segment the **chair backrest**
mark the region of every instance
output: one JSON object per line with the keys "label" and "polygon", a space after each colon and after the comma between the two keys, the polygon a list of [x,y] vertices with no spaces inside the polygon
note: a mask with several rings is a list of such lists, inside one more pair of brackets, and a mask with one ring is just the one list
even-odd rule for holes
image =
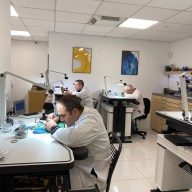
{"label": "chair backrest", "polygon": [[143,98],[143,100],[145,108],[144,112],[145,114],[142,119],[146,119],[148,115],[150,112],[151,103],[150,99],[146,98]]}
{"label": "chair backrest", "polygon": [[[109,132],[108,134],[110,141],[111,156],[110,160],[109,171],[108,175],[107,182],[106,192],[108,192],[110,188],[111,179],[119,157],[122,149],[122,143],[118,136],[113,132]],[[114,146],[113,142],[117,144]]]}
{"label": "chair backrest", "polygon": [[93,105],[96,110],[98,104],[98,100],[94,98],[92,98],[93,102]]}

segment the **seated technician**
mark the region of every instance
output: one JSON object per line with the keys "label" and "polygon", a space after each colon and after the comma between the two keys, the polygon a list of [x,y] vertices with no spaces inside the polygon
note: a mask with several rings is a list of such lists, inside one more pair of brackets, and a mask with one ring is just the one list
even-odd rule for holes
{"label": "seated technician", "polygon": [[76,159],[74,167],[70,171],[71,189],[82,189],[94,187],[95,184],[97,184],[101,192],[105,192],[107,178],[109,169],[110,156],[111,156],[109,139],[101,116],[98,111],[92,108],[82,106],[78,97],[71,95],[63,95],[59,100],[57,104],[57,110],[60,117],[60,121],[64,122],[69,127],[65,128],[58,128],[57,123],[52,119],[47,120],[46,129],[51,132],[53,138],[58,141],[72,148],[84,146],[88,148],[88,156],[86,159],[78,161]]}
{"label": "seated technician", "polygon": [[[132,86],[132,85],[129,84],[125,86],[125,91],[122,95],[127,98],[134,99],[138,102],[138,104],[130,103],[129,106],[133,108],[133,112],[132,119],[133,120],[138,117],[144,115],[144,111],[145,107],[144,106],[143,97],[140,91]],[[134,124],[132,121],[132,130],[134,130],[135,126],[134,128]]]}
{"label": "seated technician", "polygon": [[75,86],[75,90],[69,90],[69,93],[73,95],[75,95],[81,99],[81,104],[82,106],[91,107],[93,108],[93,101],[91,95],[88,90],[84,85],[84,84],[83,80],[76,80],[74,84]]}

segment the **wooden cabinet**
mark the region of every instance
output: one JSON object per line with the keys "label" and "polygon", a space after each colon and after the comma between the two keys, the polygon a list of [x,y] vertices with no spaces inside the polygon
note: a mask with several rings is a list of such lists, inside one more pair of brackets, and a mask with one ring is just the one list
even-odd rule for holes
{"label": "wooden cabinet", "polygon": [[41,112],[43,108],[44,103],[46,98],[46,91],[28,91],[28,111],[31,112]]}
{"label": "wooden cabinet", "polygon": [[[156,115],[156,111],[162,111],[162,98],[161,96],[153,95],[152,94],[151,110],[151,119],[150,124],[151,128],[157,131],[157,132],[161,132],[162,129],[166,129],[166,126],[164,121],[163,118],[160,117]],[[163,127],[165,128],[162,128]]]}
{"label": "wooden cabinet", "polygon": [[[165,96],[156,95],[152,95],[151,106],[151,119],[150,124],[151,128],[157,131],[157,132],[161,132],[163,130],[167,129],[166,121],[165,119],[160,117],[156,115],[156,111],[182,111],[182,104],[181,100],[167,97]],[[191,112],[192,108],[192,103],[189,103],[189,109]]]}

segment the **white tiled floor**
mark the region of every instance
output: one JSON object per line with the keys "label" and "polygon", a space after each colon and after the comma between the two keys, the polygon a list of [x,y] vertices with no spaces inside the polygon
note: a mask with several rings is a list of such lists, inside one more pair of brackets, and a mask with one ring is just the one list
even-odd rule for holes
{"label": "white tiled floor", "polygon": [[151,189],[155,189],[156,185],[154,184],[155,168],[156,159],[157,145],[156,141],[157,139],[157,135],[155,131],[149,130],[145,140],[140,137],[141,136],[136,135],[131,137],[132,143],[125,143],[124,142],[122,151],[112,178],[110,189],[110,192],[150,192]]}

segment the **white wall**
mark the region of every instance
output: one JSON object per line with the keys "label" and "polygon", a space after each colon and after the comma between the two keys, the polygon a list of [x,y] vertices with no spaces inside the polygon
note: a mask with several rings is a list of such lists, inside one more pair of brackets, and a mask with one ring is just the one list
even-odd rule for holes
{"label": "white wall", "polygon": [[[20,41],[12,40],[12,72],[36,82],[43,82],[44,79],[40,79],[40,72],[45,72],[47,65],[47,53],[49,52],[50,56],[50,70],[60,71],[68,74],[69,78],[68,80],[64,80],[65,86],[72,87],[75,79],[83,79],[94,97],[97,97],[101,89],[104,88],[104,76],[110,76],[118,78],[116,79],[121,79],[125,82],[130,83],[142,91],[144,97],[151,97],[152,92],[157,92],[162,93],[164,87],[167,87],[167,79],[163,74],[164,66],[168,64],[168,60],[169,44],[167,43],[148,41],[135,40],[122,38],[102,37],[95,36],[75,35],[60,33],[50,33],[49,38],[49,44],[45,42],[41,42],[37,46],[34,42],[24,41]],[[91,74],[72,73],[72,49],[74,46],[92,48],[92,61]],[[122,50],[139,51],[139,75],[135,76],[131,76],[121,75],[121,64]],[[21,99],[27,96],[27,91],[31,89],[31,84],[18,79],[14,78],[13,84],[12,95],[14,95],[14,100]],[[62,79],[64,77],[59,74],[50,73],[50,80],[51,82]],[[48,45],[50,50],[48,52]]]}
{"label": "white wall", "polygon": [[[144,97],[151,98],[152,92],[163,93],[163,88],[166,87],[168,82],[166,76],[163,75],[164,70],[164,66],[168,64],[168,60],[169,44],[165,43],[149,41],[135,40],[122,38],[102,37],[95,36],[75,35],[60,33],[53,33],[53,32],[49,34],[49,45],[50,65],[50,69],[67,73],[69,77],[69,80],[65,81],[65,85],[69,87],[73,87],[72,83],[77,79],[83,79],[86,85],[89,89],[94,97],[98,97],[100,90],[104,88],[104,76],[110,76],[118,78],[116,79],[121,79],[125,82],[133,84],[136,87],[142,91]],[[92,61],[91,74],[72,73],[72,47],[81,47],[92,48]],[[139,51],[139,75],[133,76],[121,75],[121,64],[122,50]],[[143,127],[149,128],[149,117],[148,120],[142,123]],[[56,76],[53,76],[49,79],[56,79]]]}
{"label": "white wall", "polygon": [[[168,58],[169,44],[157,42],[136,40],[121,38],[101,37],[95,36],[75,35],[60,33],[50,33],[49,38],[50,69],[59,71],[67,73],[69,77],[69,81],[65,81],[67,86],[71,87],[75,79],[83,79],[93,95],[104,87],[104,76],[111,76],[116,78],[121,79],[125,82],[132,84],[142,91],[143,95],[150,98],[152,92],[163,92],[163,88],[167,86],[167,78],[163,75],[164,67],[168,62]],[[92,61],[91,74],[72,73],[72,48],[76,46],[79,47],[83,47],[92,48]],[[122,50],[139,51],[139,75],[133,76],[121,75],[121,64]]]}
{"label": "white wall", "polygon": [[[28,79],[35,82],[39,83],[43,83],[44,81],[45,80],[40,77],[40,72],[45,72],[47,68],[48,43],[49,42],[39,42],[39,44],[35,44],[33,41],[22,41],[12,40],[11,49],[11,65],[12,73],[16,74],[20,76]],[[29,83],[24,81],[17,78],[13,78],[12,98],[13,100],[17,100],[24,99],[28,93],[28,90],[31,90],[32,84]]]}
{"label": "white wall", "polygon": [[[187,66],[191,68],[192,68],[192,38],[188,38],[188,39],[178,41],[171,44],[170,49],[171,54],[172,52],[172,57],[169,62],[169,64],[175,64],[177,68],[178,67],[182,68],[183,66]],[[170,75],[169,80],[169,88],[177,90],[178,88],[177,84],[176,86],[176,81],[180,81],[179,79],[179,75]]]}
{"label": "white wall", "polygon": [[[1,0],[0,3],[0,73],[10,70],[11,66],[11,45],[10,26],[10,1],[8,0]],[[0,117],[4,115],[3,112],[2,108],[6,107],[5,106],[4,102],[3,97],[4,92],[1,89],[0,98]],[[8,77],[6,82],[6,86],[8,91],[10,90],[10,78]],[[2,89],[2,83],[0,86],[1,86]]]}

